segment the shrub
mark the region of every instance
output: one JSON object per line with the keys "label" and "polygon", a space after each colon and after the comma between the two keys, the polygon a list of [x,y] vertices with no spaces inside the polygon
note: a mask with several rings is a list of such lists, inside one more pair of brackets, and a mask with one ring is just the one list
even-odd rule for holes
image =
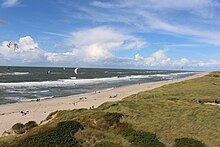
{"label": "shrub", "polygon": [[34,121],[30,121],[24,125],[25,130],[29,130],[33,128],[38,126],[36,122]]}
{"label": "shrub", "polygon": [[159,141],[156,135],[152,133],[147,132],[143,132],[134,130],[130,124],[126,123],[118,123],[115,127],[121,135],[128,139],[128,141],[133,145],[131,146],[143,147],[147,146],[152,147],[165,147],[165,145]]}
{"label": "shrub", "polygon": [[135,131],[130,124],[126,123],[118,123],[115,127],[116,130],[117,128],[118,132],[119,133],[126,137],[130,135],[135,132]]}
{"label": "shrub", "polygon": [[204,147],[207,146],[203,143],[194,139],[188,138],[181,138],[179,139],[175,139],[175,143],[173,147]]}
{"label": "shrub", "polygon": [[123,147],[119,145],[108,141],[101,141],[103,142],[99,142],[95,144],[95,147]]}
{"label": "shrub", "polygon": [[214,74],[213,77],[220,77],[219,75]]}
{"label": "shrub", "polygon": [[119,113],[111,113],[107,112],[104,116],[105,121],[107,122],[109,126],[111,126],[120,122],[120,119],[123,115]]}
{"label": "shrub", "polygon": [[42,132],[38,134],[28,137],[20,142],[18,145],[19,146],[40,146],[38,147],[45,146],[80,146],[77,141],[74,137],[74,135],[79,129],[83,129],[83,127],[79,122],[75,121],[63,121],[65,122],[61,122],[54,128],[48,129],[44,131],[46,132]]}
{"label": "shrub", "polygon": [[159,141],[155,134],[147,132],[143,132],[137,131],[136,132],[131,134],[129,138],[129,142],[133,145],[139,147],[165,147],[165,145]]}
{"label": "shrub", "polygon": [[25,133],[25,131],[24,124],[20,123],[16,123],[16,124],[12,126],[12,130],[17,134],[21,134]]}

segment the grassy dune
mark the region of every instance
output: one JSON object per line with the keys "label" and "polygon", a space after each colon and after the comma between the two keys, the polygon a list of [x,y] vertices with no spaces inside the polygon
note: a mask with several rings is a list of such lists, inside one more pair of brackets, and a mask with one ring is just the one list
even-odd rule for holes
{"label": "grassy dune", "polygon": [[[51,145],[59,144],[59,140],[65,140],[75,144],[75,146],[137,146],[141,146],[145,145],[149,142],[148,146],[179,146],[174,144],[178,142],[177,138],[184,138],[194,139],[194,146],[200,146],[218,147],[220,144],[220,107],[216,106],[203,104],[198,102],[208,101],[212,102],[220,100],[220,73],[212,73],[204,77],[168,85],[149,91],[142,92],[123,99],[123,101],[106,103],[95,109],[91,110],[84,109],[67,111],[59,111],[56,113],[56,117],[44,125],[34,128],[23,135],[5,137],[0,139],[0,146],[19,146],[36,145],[46,141],[38,138],[46,138],[49,136],[51,140],[57,140],[57,142],[51,142]],[[69,132],[57,135],[57,132],[77,126],[78,122],[80,123],[80,127]],[[50,134],[47,136],[42,136],[42,134]],[[181,141],[189,142],[187,139]],[[62,126],[60,122],[63,124],[68,124]],[[196,140],[201,142],[197,143]]]}

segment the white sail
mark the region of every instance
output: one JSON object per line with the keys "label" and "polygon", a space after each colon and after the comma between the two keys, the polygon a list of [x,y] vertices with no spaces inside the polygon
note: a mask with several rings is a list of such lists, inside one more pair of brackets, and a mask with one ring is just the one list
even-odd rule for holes
{"label": "white sail", "polygon": [[79,73],[79,68],[75,68],[74,73],[77,74]]}

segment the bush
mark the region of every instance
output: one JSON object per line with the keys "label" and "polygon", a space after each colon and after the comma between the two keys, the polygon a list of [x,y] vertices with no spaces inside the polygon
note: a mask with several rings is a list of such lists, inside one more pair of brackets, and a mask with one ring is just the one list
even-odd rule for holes
{"label": "bush", "polygon": [[34,121],[30,121],[24,125],[24,129],[27,130],[29,130],[33,128],[38,126],[36,122]]}
{"label": "bush", "polygon": [[49,129],[44,132],[39,133],[39,134],[28,137],[20,142],[18,145],[19,146],[40,146],[38,147],[45,146],[80,146],[77,141],[74,137],[74,135],[79,129],[83,129],[83,127],[79,122],[75,121],[63,121],[65,122],[61,122],[54,128]]}
{"label": "bush", "polygon": [[12,130],[17,134],[21,134],[25,133],[25,131],[24,124],[20,123],[16,123],[16,124],[12,126]]}
{"label": "bush", "polygon": [[131,146],[143,147],[147,146],[152,147],[165,147],[165,145],[159,141],[156,135],[152,133],[147,132],[143,132],[134,130],[130,124],[126,123],[118,123],[115,127],[115,129],[117,129],[119,134],[120,134],[126,138],[128,139],[128,141],[133,145]]}
{"label": "bush", "polygon": [[95,146],[96,147],[123,147],[119,145],[108,141],[101,141],[103,142],[96,143]]}
{"label": "bush", "polygon": [[219,75],[213,75],[213,77],[220,77]]}
{"label": "bush", "polygon": [[136,132],[131,134],[129,138],[129,142],[133,145],[139,147],[165,147],[165,145],[159,141],[155,134],[147,132],[143,132],[137,131]]}
{"label": "bush", "polygon": [[118,123],[115,127],[115,129],[117,129],[119,134],[123,135],[123,136],[127,137],[133,133],[135,132],[135,131],[130,124],[126,123]]}
{"label": "bush", "polygon": [[105,121],[107,122],[109,126],[111,126],[120,122],[120,119],[123,115],[119,113],[111,113],[107,112],[104,116]]}
{"label": "bush", "polygon": [[203,143],[194,139],[188,138],[181,138],[179,139],[175,139],[175,143],[173,147],[204,147],[207,146]]}

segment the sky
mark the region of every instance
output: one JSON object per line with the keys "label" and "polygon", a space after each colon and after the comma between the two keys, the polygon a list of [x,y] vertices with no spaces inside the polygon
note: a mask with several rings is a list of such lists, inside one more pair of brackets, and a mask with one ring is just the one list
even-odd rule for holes
{"label": "sky", "polygon": [[[216,0],[114,0],[0,0],[0,66],[50,66],[73,67],[127,68],[154,69],[196,70],[220,70],[220,1]],[[17,44],[19,48],[14,51],[13,47],[8,48],[7,45],[10,41]]]}

